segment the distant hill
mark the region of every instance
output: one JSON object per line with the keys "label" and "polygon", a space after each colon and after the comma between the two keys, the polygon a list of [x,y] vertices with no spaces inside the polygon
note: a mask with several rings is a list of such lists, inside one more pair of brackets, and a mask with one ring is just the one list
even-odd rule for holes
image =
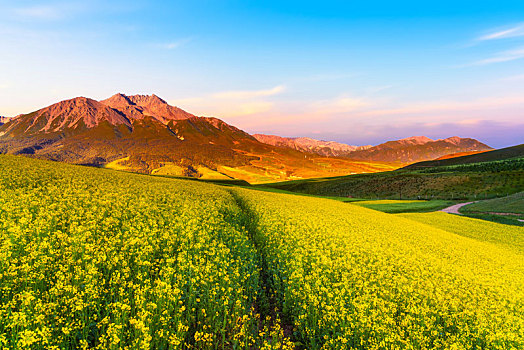
{"label": "distant hill", "polygon": [[491,150],[491,147],[474,139],[468,138],[452,137],[444,139],[434,140],[428,138],[424,136],[417,136],[394,141],[390,141],[364,150],[358,150],[350,153],[348,157],[352,159],[371,161],[391,162],[396,161],[404,163],[411,163],[426,160],[431,160],[452,153]]}
{"label": "distant hill", "polygon": [[475,154],[444,159],[439,159],[415,163],[407,166],[403,169],[419,169],[443,166],[448,166],[466,164],[483,162],[504,160],[519,157],[524,157],[524,144],[519,145]]}
{"label": "distant hill", "polygon": [[484,150],[482,151],[477,151],[461,152],[453,153],[442,156],[437,158],[436,160],[442,160],[447,159],[460,157],[470,155],[486,152],[488,151]]}
{"label": "distant hill", "polygon": [[273,135],[255,134],[253,136],[259,141],[263,143],[281,147],[286,147],[305,152],[313,153],[325,156],[333,156],[335,157],[346,156],[352,152],[358,150],[364,150],[373,146],[356,146],[340,143],[333,141],[323,141],[305,137],[288,138]]}
{"label": "distant hill", "polygon": [[131,95],[117,94],[105,100],[98,101],[85,97],[79,97],[59,102],[31,113],[17,116],[0,127],[0,153],[17,154],[78,164],[112,167],[116,169],[163,175],[202,177],[217,179],[240,179],[252,182],[269,182],[282,180],[389,170],[399,167],[388,164],[324,157],[291,149],[264,144],[245,132],[216,118],[198,117],[169,104],[156,95]]}
{"label": "distant hill", "polygon": [[492,148],[474,139],[469,138],[451,137],[446,139],[434,140],[424,136],[416,136],[393,141],[389,141],[375,146],[357,146],[340,143],[332,141],[321,141],[309,138],[288,138],[271,135],[255,134],[254,136],[258,141],[275,146],[289,148],[305,152],[313,153],[325,156],[340,157],[364,161],[377,162],[384,162],[411,163],[426,160],[432,160],[444,156],[457,153],[475,153],[493,149]]}

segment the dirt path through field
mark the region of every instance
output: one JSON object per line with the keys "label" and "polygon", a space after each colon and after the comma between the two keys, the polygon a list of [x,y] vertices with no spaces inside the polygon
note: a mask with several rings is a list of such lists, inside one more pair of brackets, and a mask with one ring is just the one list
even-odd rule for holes
{"label": "dirt path through field", "polygon": [[471,204],[476,202],[474,201],[471,202],[461,203],[442,209],[441,211],[452,214],[455,214],[462,215],[459,211],[460,208],[466,205]]}

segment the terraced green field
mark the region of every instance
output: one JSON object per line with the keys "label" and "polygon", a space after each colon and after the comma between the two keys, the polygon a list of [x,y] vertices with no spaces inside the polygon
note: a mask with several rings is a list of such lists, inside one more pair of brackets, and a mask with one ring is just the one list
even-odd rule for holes
{"label": "terraced green field", "polygon": [[[0,347],[8,349],[152,349],[519,349],[524,347],[524,257],[519,228],[501,233],[499,227],[475,223],[475,233],[464,234],[464,224],[450,225],[449,215],[417,214],[392,215],[333,200],[220,186],[201,182],[149,176],[61,164],[12,156],[0,156]],[[433,221],[425,221],[415,215],[429,215]]]}

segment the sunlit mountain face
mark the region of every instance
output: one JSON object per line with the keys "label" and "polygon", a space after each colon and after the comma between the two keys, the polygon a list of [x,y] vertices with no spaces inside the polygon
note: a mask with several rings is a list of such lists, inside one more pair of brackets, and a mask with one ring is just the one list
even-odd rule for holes
{"label": "sunlit mountain face", "polygon": [[28,114],[21,115],[0,126],[0,150],[4,153],[21,154],[40,158],[154,174],[225,179],[240,179],[252,182],[263,182],[391,170],[411,162],[428,160],[458,152],[486,150],[490,147],[475,140],[455,137],[436,141],[423,137],[415,137],[386,143],[376,146],[356,146],[307,138],[284,138],[276,136],[251,135],[217,118],[199,117],[171,105],[156,95],[131,95],[118,94],[101,101],[83,97],[62,101]]}

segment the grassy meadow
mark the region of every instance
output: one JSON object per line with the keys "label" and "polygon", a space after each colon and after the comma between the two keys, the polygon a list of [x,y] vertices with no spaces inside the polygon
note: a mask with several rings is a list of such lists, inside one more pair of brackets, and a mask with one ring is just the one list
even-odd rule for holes
{"label": "grassy meadow", "polygon": [[462,211],[466,213],[505,213],[522,214],[524,217],[524,192],[520,192],[503,198],[497,198],[470,204],[462,208]]}
{"label": "grassy meadow", "polygon": [[503,229],[501,225],[440,213],[391,215],[349,203],[320,198],[252,190],[245,188],[76,166],[13,156],[0,156],[0,347],[8,349],[414,349],[519,349],[524,347],[524,259],[521,228]]}

